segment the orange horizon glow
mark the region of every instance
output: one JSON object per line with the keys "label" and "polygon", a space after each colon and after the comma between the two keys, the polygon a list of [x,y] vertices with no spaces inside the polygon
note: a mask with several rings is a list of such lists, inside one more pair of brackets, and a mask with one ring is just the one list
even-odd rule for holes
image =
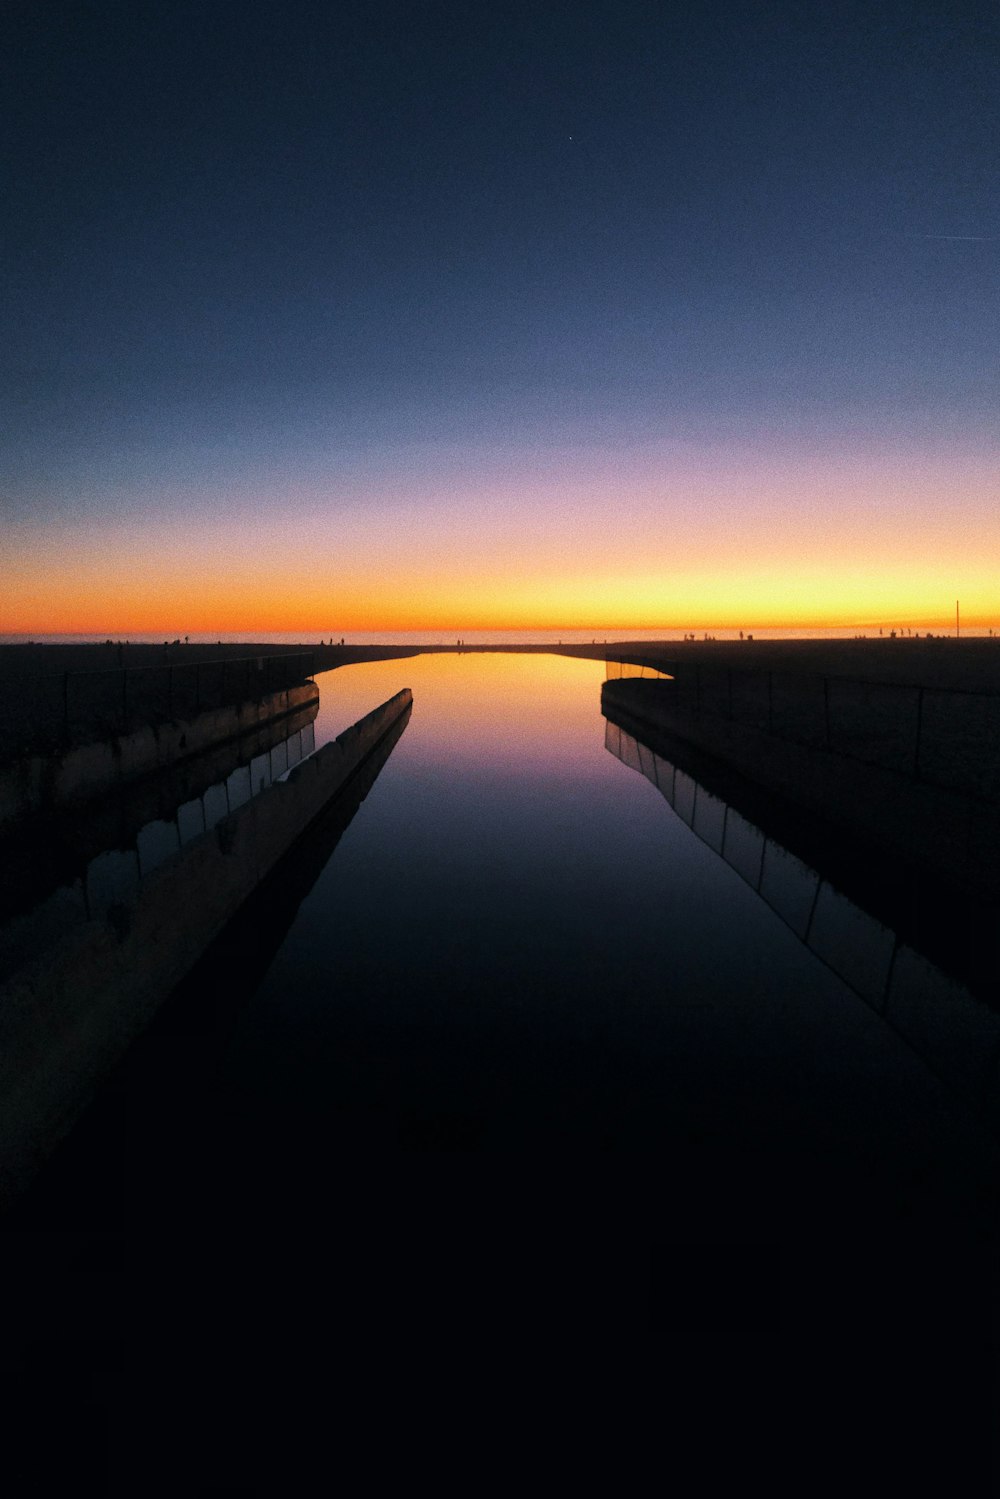
{"label": "orange horizon glow", "polygon": [[[806,616],[775,611],[764,616],[737,609],[661,618],[644,615],[619,616],[596,621],[583,614],[575,618],[545,614],[534,618],[456,614],[432,616],[399,612],[378,616],[327,610],[306,615],[292,615],[278,606],[264,608],[257,604],[252,610],[221,613],[189,607],[168,620],[124,608],[111,619],[106,611],[74,613],[57,607],[44,615],[4,618],[0,624],[0,635],[76,634],[118,638],[132,634],[164,637],[242,634],[249,640],[268,634],[301,634],[303,638],[382,633],[388,642],[394,633],[437,633],[449,635],[507,630],[514,634],[591,631],[596,637],[612,632],[661,630],[666,634],[719,630],[866,629],[919,624],[924,627],[953,632],[956,623],[954,607],[946,613],[913,606],[866,617],[831,610]],[[960,609],[962,631],[996,626],[1000,620],[1000,605],[991,610]]]}
{"label": "orange horizon glow", "polygon": [[1000,618],[1000,520],[995,465],[980,454],[789,455],[777,448],[769,455],[713,451],[640,453],[616,475],[570,464],[554,479],[551,474],[484,475],[478,486],[381,499],[365,495],[335,506],[321,488],[195,501],[174,496],[102,519],[72,514],[10,528],[0,562],[0,634],[82,633],[102,636],[296,633],[312,636],[408,632],[657,630],[858,629],[905,624],[951,630],[956,597],[966,626],[995,626]]}
{"label": "orange horizon glow", "polygon": [[[0,612],[0,634],[71,633],[106,635],[151,634],[171,638],[188,634],[301,632],[304,636],[386,632],[527,631],[661,629],[670,633],[716,629],[808,628],[825,629],[920,623],[929,628],[954,628],[956,594],[947,581],[878,570],[838,580],[816,565],[782,578],[774,567],[725,575],[699,570],[686,577],[622,576],[547,577],[500,579],[475,574],[467,584],[401,576],[369,588],[357,579],[348,587],[325,587],[315,578],[290,579],[279,572],[235,580],[171,575],[133,587],[111,579],[53,574],[7,588]],[[960,597],[963,624],[995,625],[1000,618],[1000,594],[992,569],[966,570]]]}
{"label": "orange horizon glow", "polygon": [[[117,637],[130,634],[177,635],[300,632],[305,636],[409,632],[527,631],[661,629],[668,633],[717,629],[794,628],[826,629],[922,623],[926,628],[954,628],[955,608],[946,586],[907,587],[906,578],[858,579],[848,587],[804,570],[791,586],[769,573],[728,578],[694,577],[675,587],[655,579],[599,578],[498,582],[476,578],[468,589],[413,587],[408,598],[402,578],[396,597],[393,589],[330,589],[261,577],[254,587],[176,578],[137,590],[51,578],[12,599],[10,588],[0,616],[0,634],[82,633]],[[964,625],[995,625],[1000,617],[1000,594],[989,577],[967,578],[960,612]]]}
{"label": "orange horizon glow", "polygon": [[[429,586],[393,589],[330,589],[261,577],[255,587],[175,578],[137,590],[52,578],[23,590],[20,598],[9,587],[0,616],[0,634],[69,633],[104,635],[152,634],[170,638],[187,634],[300,632],[305,636],[409,632],[525,631],[659,629],[672,633],[714,629],[827,629],[920,623],[928,628],[954,628],[956,607],[945,586],[908,587],[906,578],[856,579],[849,587],[803,570],[793,585],[783,585],[771,572],[730,578],[694,577],[674,587],[651,578],[542,579],[505,584],[476,578],[467,589]],[[964,625],[995,625],[1000,617],[1000,595],[991,578],[975,577],[963,591],[961,617]]]}

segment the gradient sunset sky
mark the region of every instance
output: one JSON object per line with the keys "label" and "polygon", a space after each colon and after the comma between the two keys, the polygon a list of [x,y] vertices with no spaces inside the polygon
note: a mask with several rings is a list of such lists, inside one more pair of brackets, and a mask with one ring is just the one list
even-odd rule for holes
{"label": "gradient sunset sky", "polygon": [[14,4],[5,90],[3,432],[0,454],[0,631],[356,631],[530,627],[688,627],[951,620],[958,596],[967,621],[1000,622],[1000,24],[995,4],[501,4],[132,4]]}

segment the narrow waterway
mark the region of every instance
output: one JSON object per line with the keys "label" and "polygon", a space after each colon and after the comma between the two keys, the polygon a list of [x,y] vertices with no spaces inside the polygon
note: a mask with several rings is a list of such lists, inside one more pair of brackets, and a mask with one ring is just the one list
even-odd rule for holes
{"label": "narrow waterway", "polygon": [[[405,685],[414,691],[412,718],[352,819],[294,889],[271,889],[253,913],[253,960],[241,967],[232,944],[173,1001],[108,1093],[101,1129],[84,1126],[75,1147],[84,1175],[104,1152],[131,1211],[139,1200],[183,1210],[189,1196],[258,1195],[303,1157],[331,1172],[369,1151],[653,1152],[674,1176],[744,1182],[749,1172],[795,1198],[847,1182],[891,1215],[969,1208],[993,1190],[996,1163],[991,1141],[927,1066],[667,804],[657,790],[607,749],[599,701],[604,665],[559,656],[430,656],[340,669],[320,677],[317,747]],[[224,1001],[225,1022],[204,1019],[205,974]]]}

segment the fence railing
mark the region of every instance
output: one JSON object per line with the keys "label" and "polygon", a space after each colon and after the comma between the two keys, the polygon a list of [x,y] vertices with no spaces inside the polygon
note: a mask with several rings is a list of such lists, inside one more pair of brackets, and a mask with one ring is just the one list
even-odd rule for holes
{"label": "fence railing", "polygon": [[52,679],[51,686],[59,690],[58,718],[62,735],[66,740],[90,731],[98,737],[127,732],[142,724],[186,717],[244,699],[254,699],[299,683],[314,675],[315,652],[290,653],[82,671],[67,671]]}
{"label": "fence railing", "polygon": [[843,676],[747,669],[680,660],[652,662],[634,658],[606,663],[608,679],[637,675],[671,677],[674,701],[686,710],[718,716],[809,747],[822,749],[990,801],[1000,801],[1000,694],[882,682]]}

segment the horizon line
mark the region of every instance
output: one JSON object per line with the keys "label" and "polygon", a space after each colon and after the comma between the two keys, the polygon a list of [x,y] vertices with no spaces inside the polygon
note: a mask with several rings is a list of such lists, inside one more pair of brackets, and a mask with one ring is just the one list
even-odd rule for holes
{"label": "horizon line", "polygon": [[[339,627],[340,636],[383,633],[388,638],[395,634],[509,633],[513,634],[575,632],[642,631],[663,630],[671,633],[713,630],[737,631],[810,629],[827,630],[914,627],[954,628],[954,613],[946,616],[906,616],[892,615],[866,620],[807,620],[739,623],[722,621],[634,623],[573,623],[514,625],[458,623],[410,625],[405,626],[373,624],[360,627]],[[131,633],[163,636],[168,644],[185,637],[177,633],[177,626],[139,626],[133,625],[99,629],[66,627],[59,628],[17,627],[0,630],[0,640],[13,636],[47,636],[72,634],[119,639]],[[222,626],[215,624],[186,631],[187,635],[243,636],[248,640],[266,634],[338,635],[337,627],[326,626],[318,631],[316,625],[264,626]],[[962,615],[962,625],[994,625],[1000,622],[1000,614],[970,614]]]}

